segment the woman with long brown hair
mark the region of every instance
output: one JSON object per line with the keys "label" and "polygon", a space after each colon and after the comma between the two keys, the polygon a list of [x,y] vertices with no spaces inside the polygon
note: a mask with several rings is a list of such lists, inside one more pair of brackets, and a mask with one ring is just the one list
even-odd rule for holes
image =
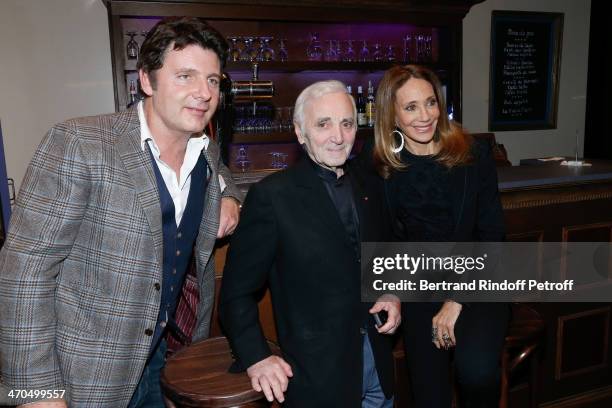
{"label": "woman with long brown hair", "polygon": [[[383,177],[396,240],[416,242],[504,241],[504,223],[497,185],[496,169],[488,145],[476,141],[456,123],[448,119],[440,81],[432,71],[420,65],[394,66],[385,73],[377,91],[375,138],[373,161],[376,171]],[[450,361],[452,352],[461,407],[494,407],[498,405],[500,377],[499,361],[509,315],[508,304],[461,304],[449,299],[441,303],[404,303],[402,309],[404,343],[416,407],[451,408],[452,388],[450,381]]]}

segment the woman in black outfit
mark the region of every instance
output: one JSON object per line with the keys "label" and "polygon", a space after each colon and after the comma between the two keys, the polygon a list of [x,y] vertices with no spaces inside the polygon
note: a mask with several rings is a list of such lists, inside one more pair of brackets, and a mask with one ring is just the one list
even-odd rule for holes
{"label": "woman in black outfit", "polygon": [[[498,242],[504,240],[504,222],[497,185],[496,171],[489,145],[476,141],[457,124],[449,121],[439,79],[431,70],[419,66],[395,66],[387,71],[378,87],[376,107],[377,111],[373,160],[376,170],[385,180],[385,188],[393,219],[396,240],[419,242],[446,242],[475,241]],[[454,376],[459,386],[460,408],[482,407],[491,408],[498,406],[500,379],[500,357],[509,317],[508,304],[473,303],[464,305],[451,300],[440,303],[404,303],[402,309],[404,343],[416,407],[451,408],[450,357],[454,354]]]}

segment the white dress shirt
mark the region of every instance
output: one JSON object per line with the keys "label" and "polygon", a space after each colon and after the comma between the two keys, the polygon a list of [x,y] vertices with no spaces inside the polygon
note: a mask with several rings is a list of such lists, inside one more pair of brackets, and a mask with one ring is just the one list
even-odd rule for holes
{"label": "white dress shirt", "polygon": [[[144,102],[139,102],[137,107],[140,124],[141,144],[143,151],[146,151],[145,143],[148,143],[161,175],[170,194],[175,208],[175,216],[176,226],[180,225],[183,214],[185,210],[190,189],[191,179],[191,174],[198,160],[203,149],[207,149],[210,141],[207,135],[203,132],[201,136],[191,137],[187,144],[185,155],[180,171],[179,179],[173,169],[160,158],[161,153],[149,129],[144,112]],[[219,181],[223,192],[225,185],[223,178],[219,174]],[[207,168],[207,175],[211,170]]]}

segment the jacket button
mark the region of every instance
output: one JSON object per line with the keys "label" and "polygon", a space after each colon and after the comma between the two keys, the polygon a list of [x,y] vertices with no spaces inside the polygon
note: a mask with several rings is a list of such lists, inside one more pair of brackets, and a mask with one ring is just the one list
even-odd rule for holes
{"label": "jacket button", "polygon": [[160,290],[161,286],[159,283],[155,283],[154,286],[154,288],[158,291]]}
{"label": "jacket button", "polygon": [[177,238],[181,239],[179,238],[182,238],[182,233],[180,232],[178,232],[177,237]]}
{"label": "jacket button", "polygon": [[154,335],[153,334],[153,330],[149,329],[146,329],[145,331],[145,335],[150,336]]}

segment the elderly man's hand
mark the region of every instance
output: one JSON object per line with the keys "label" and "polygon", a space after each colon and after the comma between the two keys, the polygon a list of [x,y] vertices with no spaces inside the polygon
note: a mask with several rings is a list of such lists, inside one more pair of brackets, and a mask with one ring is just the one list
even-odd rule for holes
{"label": "elderly man's hand", "polygon": [[238,223],[239,219],[240,210],[240,206],[239,202],[235,199],[231,197],[223,197],[221,201],[220,220],[217,238],[222,238],[233,233]]}
{"label": "elderly man's hand", "polygon": [[252,365],[247,369],[247,373],[251,380],[252,388],[258,392],[263,392],[267,400],[271,402],[275,399],[282,403],[284,400],[284,393],[287,389],[289,380],[293,375],[290,365],[280,357],[273,355]]}
{"label": "elderly man's hand", "polygon": [[401,322],[401,302],[397,296],[387,294],[380,297],[374,305],[369,311],[369,313],[374,314],[383,310],[387,311],[387,320],[385,324],[377,328],[378,332],[382,334],[393,334],[399,326]]}

